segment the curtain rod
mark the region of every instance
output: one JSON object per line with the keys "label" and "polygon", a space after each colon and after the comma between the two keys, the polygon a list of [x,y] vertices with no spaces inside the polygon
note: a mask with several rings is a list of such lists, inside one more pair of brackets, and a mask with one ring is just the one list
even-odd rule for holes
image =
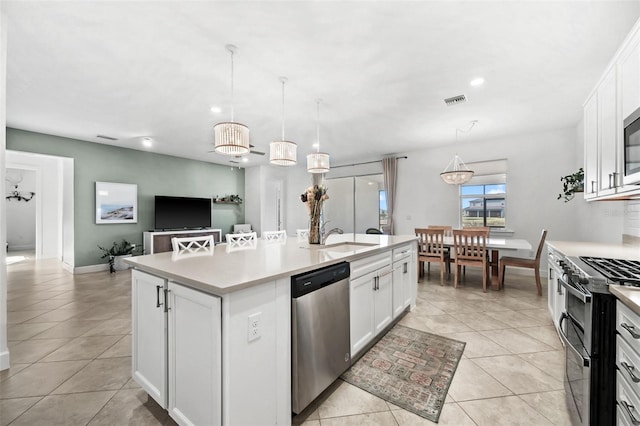
{"label": "curtain rod", "polygon": [[[342,165],[335,166],[331,166],[331,168],[351,167],[353,166],[369,164],[378,163],[382,162],[382,160],[374,160],[376,161],[372,161],[357,163]],[[396,157],[396,159],[406,159],[409,157],[405,156],[399,156],[401,157]]]}

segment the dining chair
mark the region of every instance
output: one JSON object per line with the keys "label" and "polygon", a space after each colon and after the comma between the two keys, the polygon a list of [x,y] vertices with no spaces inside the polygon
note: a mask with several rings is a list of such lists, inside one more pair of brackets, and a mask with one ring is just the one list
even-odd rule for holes
{"label": "dining chair", "polygon": [[441,229],[445,231],[445,236],[450,235],[451,235],[453,227],[450,225],[428,225],[428,229]]}
{"label": "dining chair", "polygon": [[282,230],[278,231],[266,231],[262,232],[262,238],[267,241],[272,242],[278,241],[279,242],[285,241],[287,239],[287,235],[286,230]]}
{"label": "dining chair", "polygon": [[457,288],[461,271],[461,267],[471,266],[472,267],[479,267],[482,269],[483,283],[483,291],[487,292],[487,285],[489,269],[489,263],[487,255],[486,242],[488,234],[485,230],[472,230],[464,229],[462,230],[453,230],[454,244],[455,262],[454,288]]}
{"label": "dining chair", "polygon": [[308,238],[309,234],[309,229],[307,228],[303,229],[297,229],[296,232],[297,239],[304,239]]}
{"label": "dining chair", "polygon": [[547,233],[547,230],[543,229],[542,232],[540,241],[537,250],[535,258],[522,258],[505,256],[500,258],[499,265],[499,275],[498,280],[500,289],[504,287],[505,270],[507,266],[523,268],[530,268],[534,269],[536,283],[538,296],[542,296],[542,290],[539,270],[541,255]]}
{"label": "dining chair", "polygon": [[228,244],[241,246],[251,242],[255,242],[257,239],[257,232],[251,232],[249,233],[226,234],[226,240]]}
{"label": "dining chair", "polygon": [[171,238],[172,248],[174,252],[183,251],[195,251],[207,249],[213,249],[214,245],[214,240],[213,235],[208,235],[206,236],[184,237],[175,237]]}
{"label": "dining chair", "polygon": [[450,271],[449,252],[444,245],[445,230],[441,229],[432,229],[416,228],[415,233],[418,238],[418,271],[419,277],[424,277],[424,263],[427,262],[427,273],[430,274],[430,262],[438,262],[440,265],[440,284],[444,286],[444,272],[446,267],[448,276],[450,276]]}

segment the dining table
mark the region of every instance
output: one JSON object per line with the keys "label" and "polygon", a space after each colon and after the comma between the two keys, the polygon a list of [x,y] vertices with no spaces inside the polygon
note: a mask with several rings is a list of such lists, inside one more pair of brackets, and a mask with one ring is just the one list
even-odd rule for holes
{"label": "dining table", "polygon": [[[490,249],[490,270],[491,286],[492,290],[499,290],[498,274],[499,268],[499,257],[500,251],[516,252],[522,250],[527,250],[529,255],[532,245],[527,240],[523,239],[489,237],[486,241],[486,247],[489,252]],[[449,247],[453,250],[454,244],[454,239],[452,235],[445,235],[443,243],[444,246]]]}

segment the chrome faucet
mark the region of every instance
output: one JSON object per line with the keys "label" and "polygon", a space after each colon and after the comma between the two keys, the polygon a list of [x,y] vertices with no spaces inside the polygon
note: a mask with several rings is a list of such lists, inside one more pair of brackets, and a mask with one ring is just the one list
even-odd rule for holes
{"label": "chrome faucet", "polygon": [[327,239],[330,235],[335,233],[339,234],[343,234],[344,231],[340,228],[333,228],[326,232],[324,232],[324,228],[322,229],[321,240],[321,245],[325,245]]}

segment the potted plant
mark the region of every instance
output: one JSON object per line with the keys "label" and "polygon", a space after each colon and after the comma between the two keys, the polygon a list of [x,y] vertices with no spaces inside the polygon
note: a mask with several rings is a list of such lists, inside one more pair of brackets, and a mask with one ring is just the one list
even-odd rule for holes
{"label": "potted plant", "polygon": [[557,199],[560,199],[564,198],[565,203],[573,199],[576,192],[584,192],[584,171],[581,167],[577,172],[560,178],[563,185],[562,193],[558,195]]}
{"label": "potted plant", "polygon": [[130,267],[122,260],[127,257],[131,257],[134,253],[138,251],[138,247],[134,244],[130,243],[124,239],[120,243],[114,242],[111,248],[108,249],[98,245],[98,247],[103,253],[102,258],[108,258],[110,274],[118,270],[125,270]]}

